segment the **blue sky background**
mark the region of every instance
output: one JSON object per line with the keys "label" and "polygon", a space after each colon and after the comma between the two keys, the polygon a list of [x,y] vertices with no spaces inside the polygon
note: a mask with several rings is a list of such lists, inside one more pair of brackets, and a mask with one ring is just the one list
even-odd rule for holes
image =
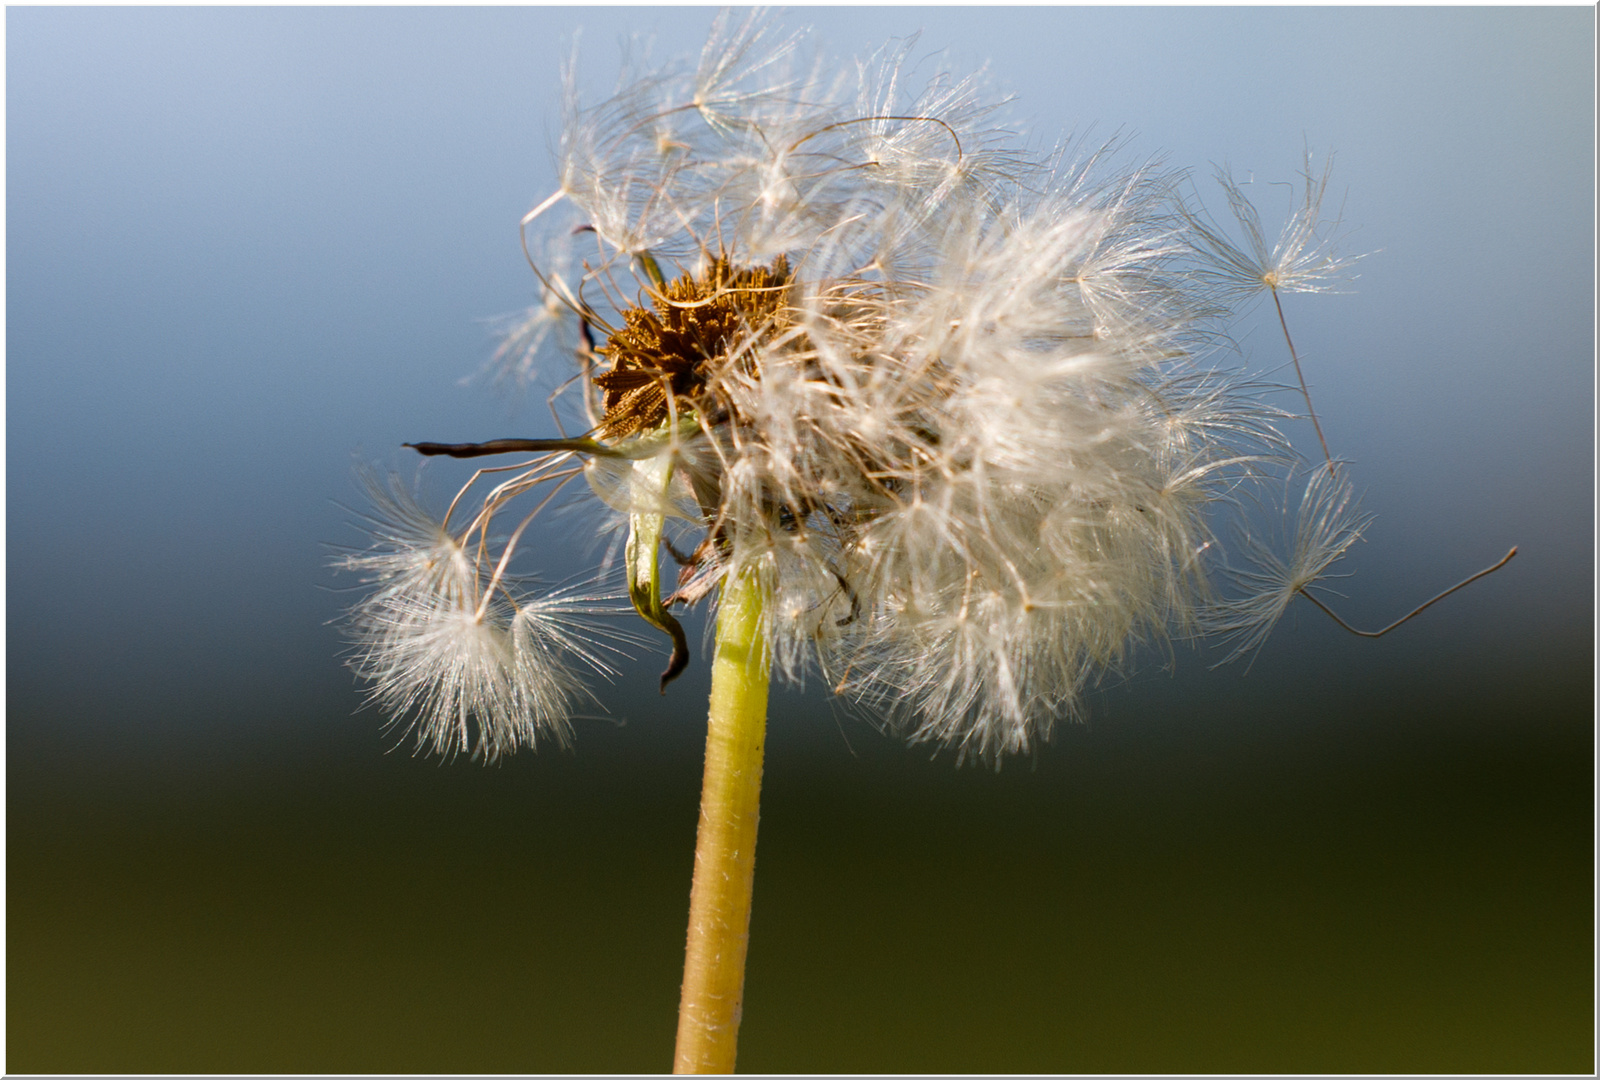
{"label": "blue sky background", "polygon": [[[486,320],[531,302],[534,284],[517,247],[517,218],[551,191],[559,64],[581,28],[582,83],[600,95],[615,77],[620,37],[650,34],[660,56],[698,50],[713,13],[702,9],[12,9],[7,24],[7,692],[13,852],[61,851],[60,792],[72,793],[81,835],[105,840],[107,823],[224,819],[236,793],[295,775],[310,800],[328,794],[313,778],[373,759],[373,791],[453,783],[446,807],[520,784],[570,791],[586,807],[636,794],[638,770],[660,769],[690,823],[661,841],[689,851],[704,673],[656,700],[653,656],[605,694],[614,722],[580,725],[577,755],[541,754],[485,778],[465,761],[440,769],[394,753],[340,662],[336,617],[346,604],[322,544],[357,540],[347,524],[358,460],[414,468],[400,442],[547,433],[543,402],[516,404],[463,381],[494,348]],[[1220,795],[1265,745],[1316,769],[1326,739],[1355,757],[1355,789],[1385,767],[1369,719],[1427,732],[1406,762],[1554,737],[1556,761],[1587,753],[1594,582],[1594,17],[1592,9],[816,8],[782,14],[846,57],[919,29],[926,69],[989,66],[1018,130],[1037,143],[1123,136],[1131,154],[1187,167],[1214,208],[1213,164],[1260,181],[1293,179],[1304,147],[1337,154],[1332,188],[1362,259],[1349,294],[1285,299],[1334,453],[1350,459],[1376,524],[1349,561],[1347,617],[1378,625],[1519,544],[1512,566],[1378,643],[1347,639],[1309,609],[1286,621],[1251,671],[1210,672],[1208,655],[1179,649],[1173,678],[1155,661],[1093,706],[1099,725],[1068,732],[1036,762],[979,780],[893,746],[816,695],[777,698],[773,746],[796,754],[789,781],[773,762],[774,790],[811,774],[872,787],[870,760],[942,807],[969,798],[1004,833],[1053,770],[1113,774],[1135,744]],[[138,1000],[194,1003],[176,993],[105,997],[103,1058],[56,1057],[84,1044],[43,989],[10,1028],[13,1068],[382,1068],[331,1033],[322,1052],[274,1058],[246,1024],[210,1058],[140,1057]],[[1222,1057],[1023,1059],[908,1058],[923,1036],[914,1025],[828,1067],[1156,1068],[1246,1067],[1252,1060]],[[11,1002],[28,995],[28,973],[55,971],[64,1003],[109,962],[58,925],[35,953],[12,953]],[[1258,368],[1285,360],[1269,307],[1239,326],[1240,346]],[[1226,717],[1231,741],[1208,757],[1184,715]],[[37,875],[13,859],[10,879],[89,887],[43,855]],[[181,875],[163,886],[110,876],[96,888],[190,897]],[[1481,722],[1450,724],[1448,693],[1486,706]],[[1440,1046],[1479,1026],[1468,1009],[1440,1028]],[[1562,828],[1535,814],[1519,850]],[[1257,202],[1270,223],[1287,200],[1258,185]],[[1315,1069],[1389,1060],[1312,1058]],[[660,995],[672,1006],[670,939]],[[437,464],[429,473],[442,490],[458,473]],[[1295,710],[1338,700],[1314,723]],[[761,962],[761,879],[752,966]],[[585,809],[571,829],[608,828]],[[114,873],[88,857],[70,873]],[[1086,821],[1111,806],[1083,795]],[[559,1068],[559,1055],[507,1067]],[[766,1068],[806,1067],[773,1051]],[[472,1068],[445,1053],[431,1068]]]}

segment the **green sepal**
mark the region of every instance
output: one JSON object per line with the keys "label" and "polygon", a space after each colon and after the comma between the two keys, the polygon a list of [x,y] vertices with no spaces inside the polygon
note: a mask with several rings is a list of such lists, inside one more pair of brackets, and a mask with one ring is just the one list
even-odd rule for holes
{"label": "green sepal", "polygon": [[[659,585],[660,563],[659,556],[665,517],[656,513],[634,513],[629,516],[630,530],[625,552],[630,600],[641,617],[671,638],[673,648],[667,667],[660,676],[660,688],[663,695],[668,684],[688,667],[690,655],[684,630],[660,599]],[[656,461],[635,462],[635,469],[659,468],[661,490],[664,496],[670,477],[670,461],[663,466]]]}

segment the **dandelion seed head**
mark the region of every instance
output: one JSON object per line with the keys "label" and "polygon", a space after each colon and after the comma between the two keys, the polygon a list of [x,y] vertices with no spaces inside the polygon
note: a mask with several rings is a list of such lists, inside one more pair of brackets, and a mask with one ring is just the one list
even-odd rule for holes
{"label": "dandelion seed head", "polygon": [[[1218,607],[1210,568],[1222,560],[1217,528],[1252,487],[1292,456],[1259,386],[1223,370],[1214,347],[1229,306],[1263,290],[1321,289],[1349,263],[1334,254],[1320,210],[1328,174],[1307,181],[1301,207],[1272,244],[1237,184],[1220,177],[1246,240],[1240,247],[1179,197],[1179,175],[1152,163],[1124,166],[1111,147],[1082,156],[1036,154],[1019,142],[985,76],[915,75],[914,39],[892,44],[849,68],[814,60],[802,35],[782,35],[761,15],[723,14],[694,63],[634,62],[611,99],[585,105],[570,71],[557,162],[561,186],[527,220],[566,237],[576,224],[594,244],[578,278],[567,264],[540,268],[545,304],[510,338],[508,371],[571,363],[551,350],[563,321],[587,323],[595,347],[580,351],[573,438],[535,458],[475,502],[461,495],[449,533],[408,504],[385,512],[413,523],[359,563],[377,588],[356,614],[362,670],[391,714],[409,713],[429,747],[474,745],[486,754],[566,733],[563,710],[584,691],[564,663],[605,670],[591,629],[575,637],[564,607],[545,608],[504,569],[514,545],[489,529],[514,501],[578,476],[629,530],[629,596],[646,620],[671,634],[674,609],[705,599],[729,573],[758,576],[775,671],[798,683],[813,669],[910,738],[988,759],[1030,750],[1079,709],[1082,689],[1141,642],[1159,642],[1213,622],[1248,637],[1345,550],[1360,530],[1331,476],[1305,495],[1306,533],[1289,564],[1232,578],[1252,594],[1245,606]],[[686,541],[675,583],[653,544],[661,534]],[[446,557],[451,581],[409,570],[422,550]],[[568,217],[534,220],[560,202]]]}

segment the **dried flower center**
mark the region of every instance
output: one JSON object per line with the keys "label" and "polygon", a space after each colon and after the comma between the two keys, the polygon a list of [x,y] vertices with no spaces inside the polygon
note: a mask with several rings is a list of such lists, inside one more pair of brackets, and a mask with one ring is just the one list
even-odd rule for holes
{"label": "dried flower center", "polygon": [[768,268],[737,268],[725,258],[716,258],[701,276],[686,274],[651,294],[652,307],[636,306],[623,311],[624,326],[613,333],[599,351],[611,361],[611,369],[593,378],[604,394],[600,435],[618,439],[660,425],[669,419],[669,396],[679,414],[695,409],[703,415],[719,413],[714,390],[716,379],[735,363],[747,366],[756,346],[778,334],[786,323],[788,285],[792,279],[786,258],[781,256]]}

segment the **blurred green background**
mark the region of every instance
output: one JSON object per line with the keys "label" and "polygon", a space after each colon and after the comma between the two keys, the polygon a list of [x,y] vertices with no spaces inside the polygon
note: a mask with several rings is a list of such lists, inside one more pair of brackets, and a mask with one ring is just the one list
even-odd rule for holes
{"label": "blurred green background", "polygon": [[[1069,728],[1035,762],[1014,762],[997,775],[903,749],[848,721],[819,723],[812,699],[780,699],[769,748],[740,1068],[760,1072],[1580,1072],[1592,1069],[1592,799],[1588,680],[1547,667],[1374,675],[1372,661],[1348,655],[1317,682],[1155,677],[1100,695],[1095,723]],[[663,733],[641,702],[637,727],[587,726],[577,754],[539,753],[488,769],[379,754],[367,724],[329,708],[318,736],[259,745],[244,759],[218,746],[188,745],[183,763],[129,755],[95,770],[12,743],[9,802],[8,1065],[15,1072],[652,1072],[670,1067],[698,787],[699,740],[689,724]]]}
{"label": "blurred green background", "polygon": [[[495,767],[414,759],[359,702],[333,622],[350,600],[322,544],[348,542],[353,460],[416,469],[398,443],[550,433],[540,393],[519,404],[458,383],[493,347],[482,319],[534,299],[514,223],[550,190],[558,63],[582,26],[583,85],[604,94],[623,33],[654,34],[661,55],[698,50],[712,15],[703,9],[10,9],[7,15],[7,1062],[10,1072],[631,1072],[669,1068],[692,862],[706,683],[703,663],[659,699],[654,655],[601,694],[608,719],[579,720],[576,750],[522,755]],[[1286,303],[1330,439],[1380,517],[1348,566],[1346,616],[1376,626],[1519,543],[1511,566],[1377,643],[1347,637],[1310,609],[1291,614],[1248,672],[1182,646],[1107,680],[1049,747],[996,773],[899,745],[815,689],[774,695],[740,1063],[749,1072],[1589,1072],[1593,1070],[1594,10],[1590,9],[813,9],[783,15],[847,56],[921,28],[916,76],[991,60],[1021,135],[1045,145],[1074,130],[1197,170],[1226,160],[1273,219],[1305,146],[1339,151],[1334,186],[1364,259],[1352,293]],[[551,578],[575,571],[592,550],[577,518],[553,518],[535,544]],[[1270,309],[1239,325],[1239,351],[1259,370],[1284,360]],[[460,462],[427,472],[429,490],[453,491]]]}

